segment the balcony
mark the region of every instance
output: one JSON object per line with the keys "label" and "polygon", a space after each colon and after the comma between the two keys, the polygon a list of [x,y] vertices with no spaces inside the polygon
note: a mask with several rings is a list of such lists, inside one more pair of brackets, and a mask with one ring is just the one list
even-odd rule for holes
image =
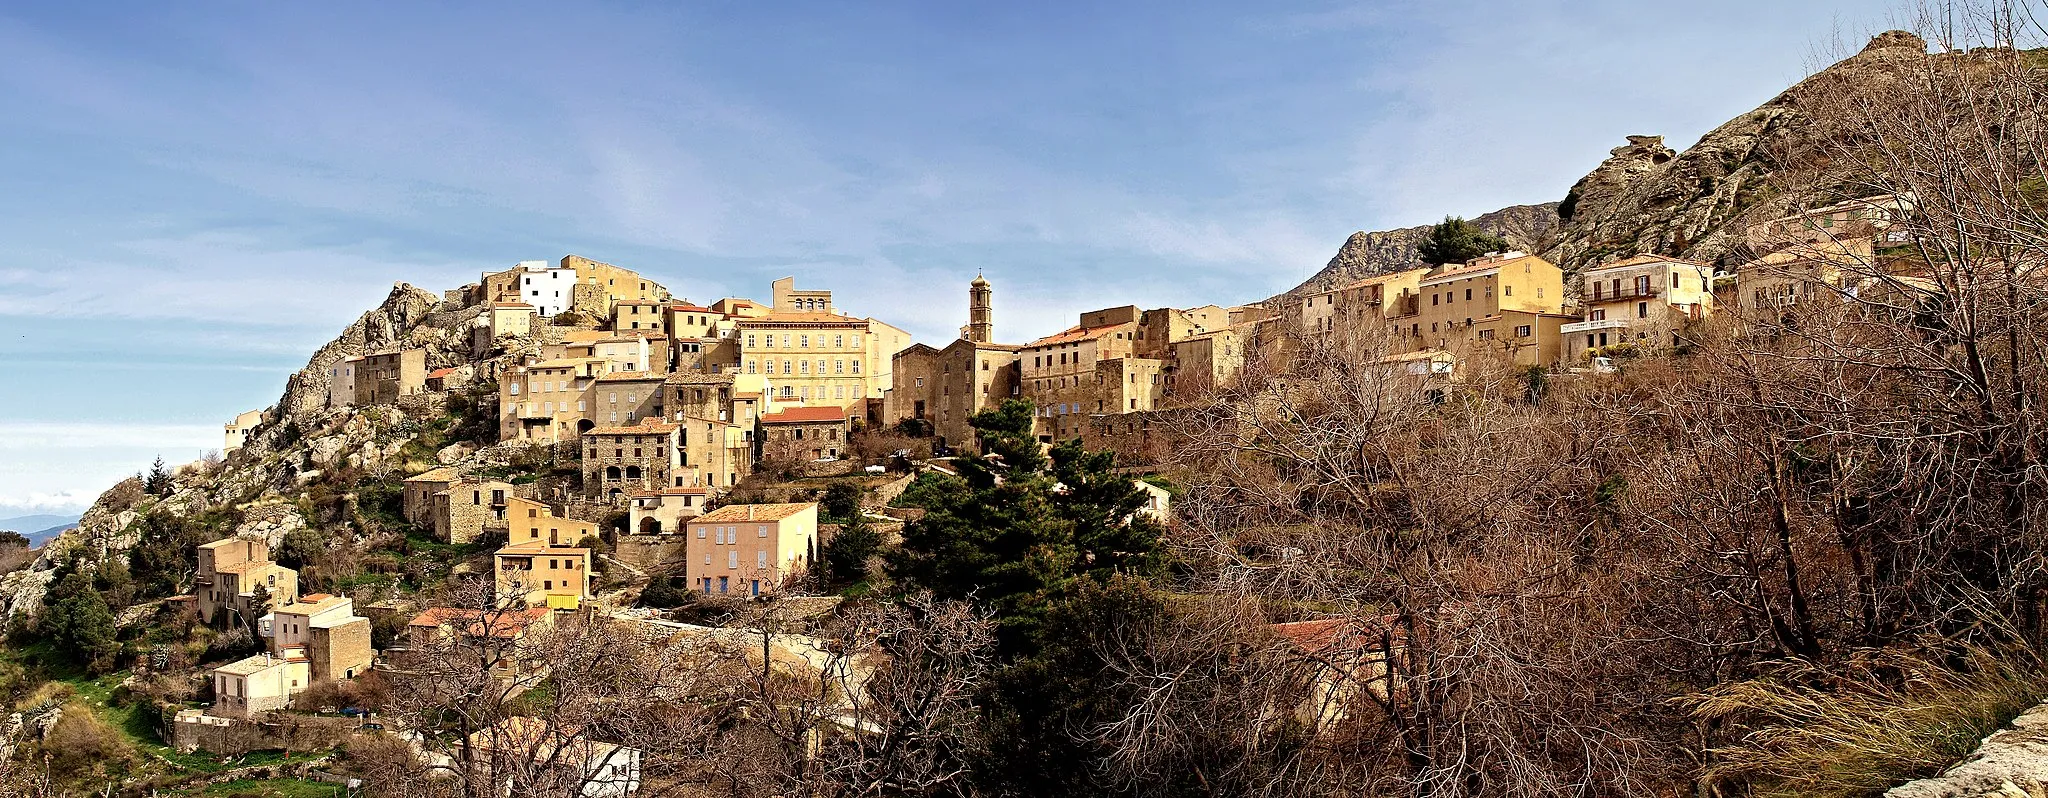
{"label": "balcony", "polygon": [[1561,334],[1568,334],[1626,329],[1629,327],[1629,321],[1621,319],[1603,319],[1570,323],[1561,325],[1559,329]]}

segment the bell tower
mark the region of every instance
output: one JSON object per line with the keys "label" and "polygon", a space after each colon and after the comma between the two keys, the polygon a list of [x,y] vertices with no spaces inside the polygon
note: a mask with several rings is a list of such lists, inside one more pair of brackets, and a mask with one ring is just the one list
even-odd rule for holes
{"label": "bell tower", "polygon": [[989,282],[979,273],[970,286],[969,295],[969,323],[961,329],[961,337],[965,340],[976,343],[987,343],[992,341],[993,335],[992,304],[992,290]]}

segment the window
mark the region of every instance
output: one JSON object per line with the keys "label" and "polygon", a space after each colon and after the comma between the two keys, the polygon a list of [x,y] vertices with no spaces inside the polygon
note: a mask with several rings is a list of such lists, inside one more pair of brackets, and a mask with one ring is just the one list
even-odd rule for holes
{"label": "window", "polygon": [[1464,292],[1464,299],[1468,301],[1472,300],[1472,289],[1468,288]]}
{"label": "window", "polygon": [[767,553],[764,551],[757,551],[757,568],[765,568],[767,565]]}
{"label": "window", "polygon": [[1503,292],[1503,296],[1512,296],[1512,285],[1507,285],[1502,288]]}
{"label": "window", "polygon": [[697,530],[697,537],[700,539],[705,539],[706,535],[706,527],[699,526]]}
{"label": "window", "polygon": [[757,347],[755,334],[750,334],[747,336],[746,343],[747,347],[751,349]]}
{"label": "window", "polygon": [[1637,296],[1645,296],[1650,294],[1650,277],[1646,275],[1635,277],[1635,287]]}
{"label": "window", "polygon": [[1432,293],[1432,305],[1435,306],[1440,304],[1440,295],[1436,293]]}
{"label": "window", "polygon": [[737,568],[737,564],[738,560],[737,551],[733,550],[728,552],[728,568]]}
{"label": "window", "polygon": [[1515,336],[1525,338],[1531,336],[1531,326],[1527,325],[1523,325],[1515,327]]}
{"label": "window", "polygon": [[1638,318],[1647,318],[1647,302],[1639,302],[1637,306],[1638,314]]}
{"label": "window", "polygon": [[1605,320],[1605,309],[1596,309],[1589,312],[1588,316],[1588,320],[1593,321]]}

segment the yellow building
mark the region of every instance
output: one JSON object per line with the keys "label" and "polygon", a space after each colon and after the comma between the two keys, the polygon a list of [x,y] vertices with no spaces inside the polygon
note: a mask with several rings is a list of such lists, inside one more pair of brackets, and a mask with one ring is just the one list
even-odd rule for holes
{"label": "yellow building", "polygon": [[572,545],[555,545],[543,539],[505,545],[494,554],[497,594],[502,599],[518,598],[530,605],[563,610],[579,609],[582,600],[590,595],[593,578],[590,571],[592,553],[589,549]]}
{"label": "yellow building", "polygon": [[705,593],[756,595],[777,590],[789,580],[806,571],[817,553],[817,507],[815,503],[787,504],[729,505],[688,520],[685,571],[691,585]]}
{"label": "yellow building", "polygon": [[797,290],[792,277],[773,282],[774,304],[765,308],[749,300],[726,299],[713,304],[713,310],[726,316],[732,330],[730,338],[738,344],[733,366],[748,375],[757,375],[767,383],[768,398],[811,406],[831,406],[852,409],[870,399],[882,399],[888,391],[892,356],[911,344],[909,333],[874,319],[842,315],[833,304],[830,290]]}
{"label": "yellow building", "polygon": [[540,502],[519,497],[505,497],[508,543],[514,545],[539,542],[555,545],[574,545],[585,537],[595,535],[596,529],[593,523],[555,516],[547,505]]}
{"label": "yellow building", "polygon": [[1704,318],[1714,310],[1712,266],[1655,255],[1643,255],[1587,269],[1580,274],[1583,320],[1562,326],[1560,331],[1565,337],[1567,364],[1578,364],[1595,355],[1627,350],[1650,353],[1679,345],[1680,332],[1687,324]]}
{"label": "yellow building", "polygon": [[1496,354],[1517,365],[1551,366],[1563,355],[1561,326],[1577,319],[1564,314],[1562,270],[1542,258],[1524,253],[1513,252],[1490,255],[1456,266],[1440,267],[1418,281],[1414,313],[1387,317],[1396,332],[1406,337],[1408,350],[1445,349],[1463,358],[1481,354]]}

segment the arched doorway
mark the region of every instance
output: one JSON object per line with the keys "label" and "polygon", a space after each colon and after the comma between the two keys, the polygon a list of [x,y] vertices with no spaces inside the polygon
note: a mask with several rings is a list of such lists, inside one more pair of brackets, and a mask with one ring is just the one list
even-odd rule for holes
{"label": "arched doorway", "polygon": [[661,534],[661,524],[658,519],[651,517],[646,517],[641,520],[638,532],[643,535],[657,535]]}

